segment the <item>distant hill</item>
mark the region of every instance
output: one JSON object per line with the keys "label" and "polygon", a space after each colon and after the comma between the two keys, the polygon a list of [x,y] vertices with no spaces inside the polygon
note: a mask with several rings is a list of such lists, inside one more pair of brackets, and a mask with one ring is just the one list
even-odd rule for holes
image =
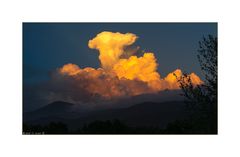
{"label": "distant hill", "polygon": [[61,101],[57,101],[52,103],[51,103],[34,111],[30,112],[25,112],[23,115],[24,122],[35,123],[47,123],[50,121],[61,121],[70,118],[75,118],[79,117],[79,112],[76,112],[72,109],[74,109],[74,104],[66,102]]}
{"label": "distant hill", "polygon": [[181,101],[176,101],[160,103],[148,102],[140,103],[126,108],[116,109],[108,109],[100,111],[89,112],[84,114],[78,111],[74,111],[74,104],[69,103],[65,102],[58,101],[50,104],[37,110],[32,112],[24,113],[24,122],[30,124],[47,124],[51,122],[62,122],[68,125],[69,128],[74,129],[81,127],[85,124],[98,120],[112,120],[117,119],[125,123],[130,126],[157,126],[163,128],[170,122],[182,119],[186,117],[187,113],[185,108],[185,104]]}
{"label": "distant hill", "polygon": [[66,102],[61,101],[57,101],[52,103],[51,103],[46,106],[43,107],[38,109],[35,111],[33,112],[35,113],[50,114],[62,113],[63,112],[70,111],[71,109],[71,108],[74,104]]}

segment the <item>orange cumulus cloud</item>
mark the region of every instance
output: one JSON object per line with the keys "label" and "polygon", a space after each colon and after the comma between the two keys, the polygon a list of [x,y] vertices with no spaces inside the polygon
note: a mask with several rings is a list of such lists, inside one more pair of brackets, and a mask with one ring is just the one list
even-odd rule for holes
{"label": "orange cumulus cloud", "polygon": [[146,82],[154,80],[159,80],[160,78],[160,76],[158,72],[157,71],[157,64],[156,59],[153,53],[144,53],[144,54],[142,57],[132,56],[130,58],[126,59],[121,59],[114,65],[113,70],[115,72],[119,79],[124,78],[131,80],[138,79],[136,80],[140,80]]}
{"label": "orange cumulus cloud", "polygon": [[136,41],[137,37],[135,34],[129,33],[124,34],[117,32],[118,33],[108,32],[104,31],[104,32],[99,33],[94,39],[90,40],[88,44],[89,48],[95,49],[99,50],[100,56],[99,54],[99,59],[103,68],[106,69],[112,69],[113,66],[118,62],[119,58],[124,52],[124,47],[131,45]]}
{"label": "orange cumulus cloud", "polygon": [[70,63],[67,64],[63,66],[63,67],[59,69],[59,72],[64,75],[64,74],[72,76],[78,74],[80,71],[80,69],[78,65]]}
{"label": "orange cumulus cloud", "polygon": [[[140,57],[133,55],[128,58],[123,59],[119,57],[124,54],[124,47],[131,45],[136,41],[137,37],[135,34],[129,33],[124,34],[117,32],[118,33],[108,32],[101,32],[96,37],[89,41],[88,45],[90,49],[91,48],[99,50],[99,59],[101,63],[101,68],[97,68],[97,69],[89,67],[83,68],[83,69],[76,65],[71,63],[65,65],[58,70],[61,75],[74,79],[76,85],[75,88],[83,89],[88,92],[92,96],[97,96],[101,97],[105,99],[110,99],[115,97],[130,96],[138,95],[148,93],[152,93],[167,89],[180,89],[177,79],[182,76],[182,72],[179,68],[168,74],[165,78],[161,78],[157,70],[158,67],[157,60],[152,52],[145,53]],[[194,73],[192,73],[189,75],[194,85],[198,85],[204,82]]]}

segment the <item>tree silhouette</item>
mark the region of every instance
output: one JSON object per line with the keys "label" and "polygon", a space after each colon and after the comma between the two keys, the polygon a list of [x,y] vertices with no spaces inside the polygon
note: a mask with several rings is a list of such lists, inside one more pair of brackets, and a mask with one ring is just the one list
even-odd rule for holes
{"label": "tree silhouette", "polygon": [[193,130],[197,130],[202,133],[206,132],[211,133],[217,133],[217,38],[210,35],[207,38],[203,37],[203,40],[199,42],[199,47],[197,56],[201,67],[202,72],[204,73],[205,79],[203,84],[195,86],[192,83],[190,76],[184,73],[178,80],[178,81],[183,92],[183,96],[185,97],[185,101],[191,114],[190,122]]}

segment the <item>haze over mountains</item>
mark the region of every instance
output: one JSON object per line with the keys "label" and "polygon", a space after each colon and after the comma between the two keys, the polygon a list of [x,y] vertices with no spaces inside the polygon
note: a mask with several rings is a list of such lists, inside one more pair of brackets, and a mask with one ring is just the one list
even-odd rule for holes
{"label": "haze over mountains", "polygon": [[[24,123],[38,125],[36,124],[45,125],[51,122],[61,122],[67,125],[71,129],[77,129],[85,124],[90,123],[97,120],[113,120],[117,119],[121,121],[130,126],[136,127],[147,126],[157,127],[164,128],[170,122],[183,119],[188,115],[186,110],[185,105],[181,98],[176,96],[180,94],[177,92],[172,92],[166,91],[161,93],[158,98],[162,98],[162,102],[158,99],[151,95],[145,95],[141,97],[140,96],[130,100],[126,99],[114,104],[109,105],[98,109],[90,109],[82,108],[75,104],[62,101],[56,101],[38,109],[34,111],[30,112],[25,112],[23,116]],[[176,97],[172,97],[175,93]],[[170,98],[172,98],[172,102]]]}

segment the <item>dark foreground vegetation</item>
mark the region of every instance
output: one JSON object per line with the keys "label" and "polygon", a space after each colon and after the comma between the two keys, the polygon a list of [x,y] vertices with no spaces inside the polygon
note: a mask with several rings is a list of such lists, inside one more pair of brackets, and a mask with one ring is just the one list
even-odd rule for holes
{"label": "dark foreground vegetation", "polygon": [[213,128],[204,126],[204,122],[199,122],[194,124],[189,121],[176,121],[172,123],[169,124],[165,129],[161,129],[158,127],[133,127],[129,126],[118,120],[109,120],[105,121],[95,121],[91,123],[87,124],[86,123],[83,127],[76,130],[69,130],[67,126],[63,123],[59,122],[57,123],[53,122],[47,125],[31,125],[23,124],[23,134],[216,134],[215,130]]}
{"label": "dark foreground vegetation", "polygon": [[168,124],[166,128],[162,129],[158,127],[135,127],[129,126],[122,122],[118,120],[97,121],[91,122],[93,123],[86,124],[82,127],[76,130],[70,130],[65,124],[60,122],[56,123],[54,122],[50,123],[47,125],[31,125],[23,124],[23,134],[216,134],[217,132],[216,125],[214,125],[214,123],[209,121],[205,121],[205,119],[204,119],[196,121],[188,120],[176,121]]}

